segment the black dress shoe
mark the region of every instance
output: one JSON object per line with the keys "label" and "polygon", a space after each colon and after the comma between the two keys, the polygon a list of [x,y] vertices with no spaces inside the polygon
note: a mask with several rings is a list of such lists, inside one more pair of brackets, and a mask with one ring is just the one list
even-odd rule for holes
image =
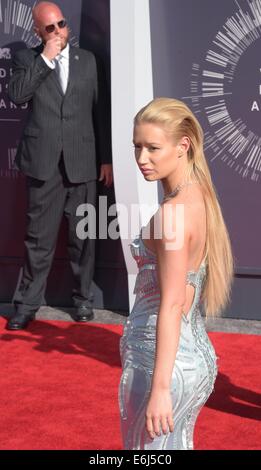
{"label": "black dress shoe", "polygon": [[21,330],[26,328],[30,321],[34,320],[35,318],[35,314],[28,315],[16,313],[13,317],[8,320],[6,327],[7,330]]}
{"label": "black dress shoe", "polygon": [[93,319],[94,317],[94,313],[91,307],[85,306],[79,306],[76,311],[72,316],[73,320],[77,322],[87,322]]}

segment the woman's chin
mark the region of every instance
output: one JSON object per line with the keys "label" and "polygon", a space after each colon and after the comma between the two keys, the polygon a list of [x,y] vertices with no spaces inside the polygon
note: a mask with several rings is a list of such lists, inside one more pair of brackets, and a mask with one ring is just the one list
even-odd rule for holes
{"label": "woman's chin", "polygon": [[152,181],[150,182],[155,181],[158,179],[154,176],[156,175],[149,174],[145,175],[147,174],[143,175],[145,180],[148,181]]}

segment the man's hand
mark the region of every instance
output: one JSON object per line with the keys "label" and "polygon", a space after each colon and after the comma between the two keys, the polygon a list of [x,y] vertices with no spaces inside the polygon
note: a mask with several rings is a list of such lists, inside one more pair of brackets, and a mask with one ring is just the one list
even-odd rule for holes
{"label": "man's hand", "polygon": [[113,179],[112,164],[103,164],[101,165],[99,181],[104,181],[104,185],[107,187],[109,187],[112,185]]}
{"label": "man's hand", "polygon": [[60,37],[57,36],[47,41],[44,48],[43,53],[44,56],[51,61],[61,52],[62,42]]}

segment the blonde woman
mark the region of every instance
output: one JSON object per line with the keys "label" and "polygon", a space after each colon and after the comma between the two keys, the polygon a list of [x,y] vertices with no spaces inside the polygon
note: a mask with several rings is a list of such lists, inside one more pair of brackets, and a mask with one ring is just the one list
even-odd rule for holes
{"label": "blonde woman", "polygon": [[119,399],[122,435],[125,449],[155,450],[160,449],[193,449],[193,432],[196,419],[201,409],[213,390],[217,372],[215,351],[207,335],[201,313],[203,306],[207,316],[218,315],[229,301],[233,272],[233,262],[229,237],[222,215],[203,150],[203,133],[198,121],[190,110],[182,101],[166,98],[158,98],[149,103],[136,115],[134,123],[134,141],[136,161],[146,181],[161,180],[164,196],[159,209],[131,246],[132,253],[139,267],[135,288],[136,298],[134,306],[126,323],[120,343],[120,351],[123,370],[119,388]]}

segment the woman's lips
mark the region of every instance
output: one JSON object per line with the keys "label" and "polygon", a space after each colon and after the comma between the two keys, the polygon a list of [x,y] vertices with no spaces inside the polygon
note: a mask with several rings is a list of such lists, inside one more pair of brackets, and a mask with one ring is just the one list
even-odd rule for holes
{"label": "woman's lips", "polygon": [[152,173],[154,171],[152,169],[148,169],[142,168],[140,169],[141,171],[144,175]]}

